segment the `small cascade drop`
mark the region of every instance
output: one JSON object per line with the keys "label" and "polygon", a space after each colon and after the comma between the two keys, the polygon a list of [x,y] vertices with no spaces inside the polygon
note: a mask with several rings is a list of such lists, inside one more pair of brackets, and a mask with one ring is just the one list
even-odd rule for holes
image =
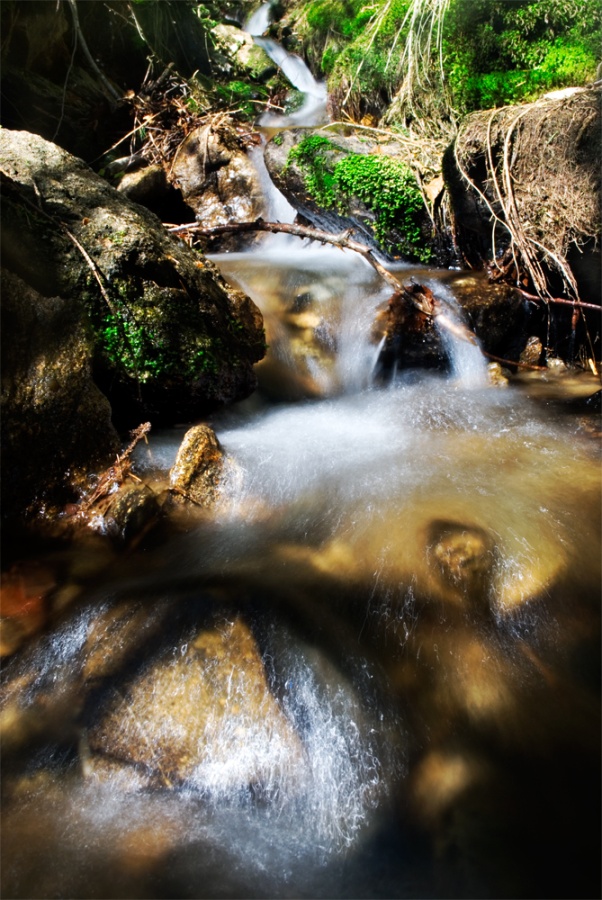
{"label": "small cascade drop", "polygon": [[246,22],[244,26],[244,30],[253,37],[258,37],[264,34],[270,24],[272,4],[271,2],[266,2],[253,13]]}
{"label": "small cascade drop", "polygon": [[[438,324],[440,337],[450,362],[452,376],[457,384],[464,388],[481,388],[487,386],[488,382],[486,359],[479,346],[457,335],[453,329],[445,328]],[[445,304],[446,316],[451,320],[452,324],[457,324],[460,330],[464,330],[465,326],[461,310],[450,287],[437,282],[428,283],[435,296]]]}
{"label": "small cascade drop", "polygon": [[[296,210],[276,187],[269,174],[264,159],[264,142],[249,149],[248,155],[258,174],[263,192],[267,219],[271,222],[290,223],[294,222],[296,215]],[[271,242],[275,239],[284,238],[290,242],[290,236],[283,235],[272,235],[268,238]],[[298,242],[298,238],[292,238]]]}
{"label": "small cascade drop", "polygon": [[284,115],[267,112],[261,117],[259,124],[266,128],[279,128],[299,126],[311,127],[326,123],[328,119],[326,111],[327,101],[327,91],[325,83],[316,81],[306,64],[299,56],[289,53],[275,41],[263,36],[270,23],[272,3],[268,2],[263,5],[250,17],[245,26],[245,30],[254,38],[256,44],[264,49],[266,53],[281,70],[292,86],[305,97],[299,109],[289,114]]}

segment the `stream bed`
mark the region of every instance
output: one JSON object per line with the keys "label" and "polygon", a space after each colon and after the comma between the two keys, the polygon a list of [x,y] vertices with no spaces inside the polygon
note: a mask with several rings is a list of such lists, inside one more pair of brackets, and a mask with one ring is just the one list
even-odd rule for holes
{"label": "stream bed", "polygon": [[[491,386],[479,349],[460,341],[449,343],[450,374],[411,371],[377,379],[378,347],[370,336],[370,322],[386,297],[369,266],[346,251],[270,237],[248,252],[213,257],[225,276],[248,292],[265,314],[270,347],[256,396],[210,419],[229,461],[215,510],[158,539],[151,534],[136,550],[92,576],[52,629],[11,658],[3,670],[2,722],[9,734],[30,728],[31,736],[5,766],[2,853],[3,897],[232,897],[592,897],[599,888],[600,465],[590,419],[573,408],[598,388],[587,374],[524,377],[507,386]],[[171,468],[184,427],[154,434],[137,450],[136,473],[150,484]],[[453,299],[455,273],[400,268],[401,279],[417,276],[448,302]]]}

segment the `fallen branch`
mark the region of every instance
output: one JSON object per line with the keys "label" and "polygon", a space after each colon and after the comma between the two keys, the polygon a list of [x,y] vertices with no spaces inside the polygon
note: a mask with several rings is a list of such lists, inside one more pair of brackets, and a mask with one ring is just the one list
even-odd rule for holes
{"label": "fallen branch", "polygon": [[121,485],[127,476],[139,482],[139,479],[131,471],[131,465],[130,456],[141,439],[147,441],[147,435],[151,428],[150,421],[142,424],[130,432],[131,442],[123,452],[116,457],[115,463],[103,472],[100,477],[93,493],[80,504],[78,511],[87,511],[101,499],[111,493],[116,485]]}
{"label": "fallen branch", "polygon": [[543,297],[530,293],[520,288],[516,288],[521,295],[534,302],[540,302],[568,305],[572,307],[593,309],[599,312],[602,312],[602,306],[600,305],[576,300],[572,300],[563,298]]}
{"label": "fallen branch", "polygon": [[351,228],[337,235],[307,226],[285,223],[266,222],[261,217],[251,222],[245,222],[233,223],[207,228],[197,223],[167,228],[170,233],[177,233],[192,231],[204,237],[212,237],[232,233],[240,233],[257,231],[288,234],[351,250],[358,253],[369,262],[382,278],[396,291],[400,290],[400,283],[378,260],[372,248],[350,238]]}
{"label": "fallen branch", "polygon": [[[364,258],[393,290],[392,299],[404,292],[403,287],[395,276],[385,268],[378,259],[374,249],[350,238],[351,228],[336,235],[307,226],[285,223],[267,222],[260,218],[254,221],[234,223],[207,228],[197,223],[177,226],[166,226],[170,233],[175,234],[192,231],[204,237],[213,237],[225,234],[258,231],[274,233],[285,233],[354,251]],[[412,299],[416,306],[425,314],[436,319],[442,327],[469,343],[477,344],[477,338],[471,331],[445,313],[443,302],[433,297],[428,304]]]}

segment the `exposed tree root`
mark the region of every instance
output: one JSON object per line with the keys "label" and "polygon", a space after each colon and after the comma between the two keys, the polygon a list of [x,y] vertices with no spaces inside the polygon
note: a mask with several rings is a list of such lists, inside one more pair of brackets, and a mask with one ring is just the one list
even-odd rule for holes
{"label": "exposed tree root", "polygon": [[[568,258],[570,248],[580,249],[589,241],[599,239],[600,217],[598,206],[600,176],[596,164],[597,153],[590,145],[599,116],[600,89],[581,89],[564,99],[543,98],[533,103],[498,109],[471,115],[461,126],[454,147],[454,159],[459,173],[482,203],[492,222],[492,271],[498,270],[500,277],[511,258],[516,273],[526,272],[537,295],[554,302],[552,276],[558,276],[570,302],[580,300],[578,284]],[[503,262],[498,261],[498,243],[506,247]],[[485,176],[476,173],[483,162],[486,169]]]}

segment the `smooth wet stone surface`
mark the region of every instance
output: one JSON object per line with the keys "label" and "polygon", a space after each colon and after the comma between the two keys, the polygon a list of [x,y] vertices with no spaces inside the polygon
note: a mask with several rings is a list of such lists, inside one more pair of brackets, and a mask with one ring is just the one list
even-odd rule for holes
{"label": "smooth wet stone surface", "polygon": [[170,471],[169,480],[172,497],[176,500],[188,501],[200,507],[208,507],[216,500],[223,475],[224,465],[224,452],[212,428],[207,425],[196,425],[187,431],[178,452],[174,465]]}

